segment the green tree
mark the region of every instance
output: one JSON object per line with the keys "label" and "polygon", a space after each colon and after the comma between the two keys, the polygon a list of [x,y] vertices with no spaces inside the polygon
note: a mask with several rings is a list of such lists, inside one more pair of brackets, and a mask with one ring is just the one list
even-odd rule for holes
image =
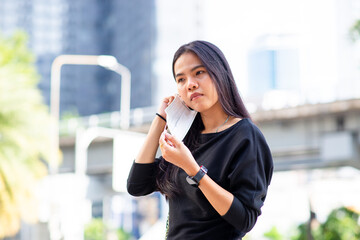
{"label": "green tree", "polygon": [[321,234],[320,240],[338,240],[336,239],[356,240],[360,239],[360,233],[359,214],[351,209],[342,207],[332,211],[329,215],[326,221],[322,224],[320,228]]}
{"label": "green tree", "polygon": [[111,231],[115,233],[115,237],[111,238],[113,239],[122,240],[128,240],[132,239],[130,234],[126,232],[122,229],[121,228],[117,229],[112,229],[112,230],[104,223],[102,218],[93,218],[85,227],[84,235],[84,239],[87,240],[101,240],[106,239],[106,234]]}
{"label": "green tree", "polygon": [[[316,228],[312,229],[313,239],[318,240],[356,240],[360,239],[360,225],[359,223],[360,217],[359,213],[349,208],[343,207],[335,209],[330,213],[325,222],[321,224]],[[309,226],[305,223],[298,226],[298,233],[290,239],[294,240],[308,240],[307,235],[307,226]]]}
{"label": "green tree", "polygon": [[37,213],[35,191],[37,180],[46,174],[46,166],[43,161],[48,158],[49,140],[49,132],[50,120],[47,107],[43,103],[40,91],[38,90],[37,85],[39,78],[34,63],[34,57],[27,47],[27,37],[25,33],[21,32],[17,32],[8,38],[0,34],[0,227],[0,239],[6,236],[10,236],[16,234],[20,227],[20,221],[32,222],[36,220]]}
{"label": "green tree", "polygon": [[265,237],[270,240],[283,240],[283,237],[279,232],[275,226],[271,228],[268,232],[264,233],[264,237]]}
{"label": "green tree", "polygon": [[105,238],[106,230],[106,226],[101,218],[93,218],[92,221],[85,226],[84,237],[85,240],[101,240]]}
{"label": "green tree", "polygon": [[360,40],[360,20],[357,20],[350,29],[349,34],[350,32],[350,38],[355,42]]}

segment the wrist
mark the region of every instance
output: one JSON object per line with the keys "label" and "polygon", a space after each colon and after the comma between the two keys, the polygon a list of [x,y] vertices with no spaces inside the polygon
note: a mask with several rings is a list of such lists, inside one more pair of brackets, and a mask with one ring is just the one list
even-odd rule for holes
{"label": "wrist", "polygon": [[157,118],[158,117],[166,123],[167,121],[166,122],[166,117],[165,117],[162,115],[158,113],[156,113]]}
{"label": "wrist", "polygon": [[200,170],[200,166],[195,162],[195,164],[194,164],[191,166],[190,166],[186,169],[183,168],[187,175],[190,176],[195,176],[198,171]]}
{"label": "wrist", "polygon": [[157,116],[155,116],[152,122],[151,126],[150,130],[151,129],[161,132],[163,131],[166,125],[166,122],[162,120],[162,119]]}
{"label": "wrist", "polygon": [[186,180],[190,185],[194,187],[198,187],[202,178],[206,175],[208,170],[207,169],[206,167],[202,165],[199,169],[197,173],[195,175],[191,176],[186,176]]}

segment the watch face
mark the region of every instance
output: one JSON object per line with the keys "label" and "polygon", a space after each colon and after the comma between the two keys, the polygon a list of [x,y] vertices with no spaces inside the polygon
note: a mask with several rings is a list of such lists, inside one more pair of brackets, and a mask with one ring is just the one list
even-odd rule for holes
{"label": "watch face", "polygon": [[198,185],[197,182],[196,182],[190,177],[188,176],[187,175],[186,180],[190,185],[197,186]]}

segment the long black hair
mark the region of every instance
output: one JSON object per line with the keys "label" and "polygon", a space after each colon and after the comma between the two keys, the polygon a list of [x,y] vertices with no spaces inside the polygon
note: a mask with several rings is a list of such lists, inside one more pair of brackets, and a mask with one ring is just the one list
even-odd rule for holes
{"label": "long black hair", "polygon": [[[239,118],[251,118],[241,98],[229,65],[224,55],[220,49],[212,43],[204,41],[193,41],[180,47],[174,55],[172,66],[173,75],[175,79],[175,73],[174,66],[179,57],[188,52],[191,52],[197,55],[208,72],[216,88],[220,103],[225,113],[228,115]],[[169,198],[173,197],[181,191],[178,189],[174,180],[179,168],[161,158],[159,165],[160,169],[157,176],[157,185],[160,191]],[[204,130],[204,126],[200,114],[197,115],[189,131],[184,139],[184,143],[193,153],[199,145],[199,138],[202,130]]]}

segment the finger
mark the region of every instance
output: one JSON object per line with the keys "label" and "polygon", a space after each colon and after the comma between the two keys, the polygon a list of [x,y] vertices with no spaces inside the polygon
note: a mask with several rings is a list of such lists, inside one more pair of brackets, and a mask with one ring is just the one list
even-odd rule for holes
{"label": "finger", "polygon": [[169,142],[174,146],[181,144],[181,143],[177,138],[170,134],[166,132],[164,132],[164,137],[165,141],[169,143]]}
{"label": "finger", "polygon": [[165,110],[171,103],[174,99],[176,97],[172,96],[170,96],[163,98],[163,99],[158,109],[158,113],[162,115],[162,116],[166,118],[167,117],[166,114]]}
{"label": "finger", "polygon": [[164,152],[167,148],[167,144],[163,142],[160,142],[159,145],[161,152]]}
{"label": "finger", "polygon": [[174,144],[172,142],[165,138],[165,143],[168,145],[166,146],[174,147]]}
{"label": "finger", "polygon": [[166,96],[163,100],[163,102],[168,103],[172,101],[175,97],[173,96],[168,96],[167,98]]}
{"label": "finger", "polygon": [[162,155],[168,162],[167,158],[168,158],[170,153],[172,150],[172,145],[171,145],[166,141],[165,137],[165,133],[163,132],[159,140],[159,144],[161,152],[162,152]]}
{"label": "finger", "polygon": [[159,145],[161,145],[166,144],[164,131],[160,136],[159,141]]}
{"label": "finger", "polygon": [[167,97],[163,99],[163,103],[168,104],[169,102],[169,98]]}
{"label": "finger", "polygon": [[[167,133],[168,135],[167,129],[165,128],[162,134],[162,139],[163,137],[162,143],[168,145],[166,146],[174,147],[174,143],[171,142],[166,136]],[[169,135],[171,135],[170,133]]]}
{"label": "finger", "polygon": [[166,114],[165,110],[167,107],[168,106],[166,102],[162,102],[157,111],[157,113],[164,117],[165,119],[167,118],[167,114]]}
{"label": "finger", "polygon": [[168,106],[172,103],[175,98],[175,96],[170,96],[168,99],[168,103],[167,104]]}

